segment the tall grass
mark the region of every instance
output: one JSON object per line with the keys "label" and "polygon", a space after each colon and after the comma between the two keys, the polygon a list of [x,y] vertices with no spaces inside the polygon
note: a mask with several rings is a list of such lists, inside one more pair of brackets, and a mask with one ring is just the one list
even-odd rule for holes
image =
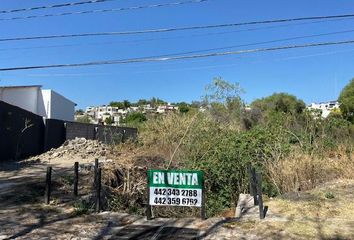
{"label": "tall grass", "polygon": [[144,123],[139,136],[139,141],[144,153],[151,156],[158,156],[159,161],[148,166],[161,169],[178,168],[198,169],[205,171],[209,214],[214,215],[229,207],[233,206],[237,199],[239,193],[248,191],[247,165],[252,163],[264,176],[264,192],[272,196],[286,192],[311,189],[320,183],[340,177],[347,178],[354,178],[352,170],[354,165],[353,156],[354,135],[349,124],[341,119],[318,119],[307,113],[296,116],[290,114],[274,113],[265,120],[246,130],[242,123],[242,119],[233,119],[226,121],[220,121],[221,117],[215,118],[209,112],[203,113],[194,112],[190,114],[180,114],[172,113]]}

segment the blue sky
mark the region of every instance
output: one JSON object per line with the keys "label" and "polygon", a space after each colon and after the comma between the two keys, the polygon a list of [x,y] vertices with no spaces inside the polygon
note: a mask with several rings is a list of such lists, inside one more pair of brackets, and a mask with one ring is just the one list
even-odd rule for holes
{"label": "blue sky", "polygon": [[[45,88],[50,88],[73,100],[81,108],[91,105],[105,104],[113,100],[127,99],[133,101],[143,98],[158,97],[171,102],[199,100],[204,93],[204,88],[215,77],[219,76],[230,82],[238,82],[245,91],[242,97],[246,102],[278,92],[287,92],[295,95],[308,103],[336,99],[340,91],[354,76],[354,45],[348,45],[289,50],[168,62],[97,66],[75,68],[49,69],[6,72],[0,72],[0,85],[24,85],[41,84]],[[0,68],[9,67],[83,62],[141,57],[259,42],[299,36],[349,30],[354,30],[354,18],[345,20],[300,24],[271,28],[282,24],[267,25],[267,28],[244,32],[238,30],[259,28],[264,26],[250,26],[203,30],[138,35],[93,37],[10,42],[0,42]],[[7,21],[0,21],[0,38],[26,36],[151,29],[228,23],[308,16],[345,14],[354,13],[354,5],[352,1],[338,0],[259,1],[211,0],[204,3],[126,11]],[[50,13],[69,12],[79,10],[104,9],[181,1],[179,0],[118,0],[107,3],[93,4],[67,8],[62,8],[7,14],[0,14],[0,18]],[[229,49],[237,50],[327,41],[334,41],[354,39],[354,32],[342,34],[287,41],[261,45]],[[35,1],[11,0],[1,0],[0,10],[12,9],[69,2],[75,0]]]}

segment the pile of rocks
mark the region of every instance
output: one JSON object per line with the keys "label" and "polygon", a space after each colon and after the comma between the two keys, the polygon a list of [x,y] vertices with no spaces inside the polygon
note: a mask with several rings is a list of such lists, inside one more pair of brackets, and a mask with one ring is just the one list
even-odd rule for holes
{"label": "pile of rocks", "polygon": [[98,158],[102,160],[106,160],[111,153],[109,146],[106,145],[96,140],[88,140],[84,138],[77,138],[65,141],[63,145],[58,148],[54,149],[54,148],[47,152],[35,157],[32,157],[31,160],[43,160],[64,159],[93,159]]}

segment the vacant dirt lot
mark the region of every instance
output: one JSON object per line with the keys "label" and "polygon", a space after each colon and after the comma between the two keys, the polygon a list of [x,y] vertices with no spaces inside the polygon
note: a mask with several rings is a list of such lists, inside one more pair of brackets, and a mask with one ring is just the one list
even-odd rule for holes
{"label": "vacant dirt lot", "polygon": [[[62,177],[67,173],[72,171],[72,162],[66,166],[62,164],[57,165],[53,159],[51,162],[24,162],[20,164],[2,164],[0,171],[0,239],[167,239],[229,239],[354,239],[354,184],[354,180],[340,180],[325,184],[309,192],[293,193],[274,199],[266,199],[265,205],[269,206],[269,211],[266,219],[262,221],[258,220],[257,210],[240,219],[213,218],[203,221],[196,219],[155,219],[147,222],[143,216],[131,215],[120,213],[104,212],[97,214],[88,211],[89,206],[81,206],[70,190],[66,189],[58,182],[54,181],[53,199],[50,205],[43,204],[45,170],[47,165],[55,166],[53,176]],[[81,198],[85,198],[91,190],[80,188]]]}

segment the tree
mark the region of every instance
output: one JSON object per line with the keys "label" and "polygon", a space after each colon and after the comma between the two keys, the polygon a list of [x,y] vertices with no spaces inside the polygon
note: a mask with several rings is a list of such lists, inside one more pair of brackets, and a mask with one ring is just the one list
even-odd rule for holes
{"label": "tree", "polygon": [[85,116],[79,117],[77,118],[76,121],[82,123],[91,123],[91,120],[89,116],[87,115],[83,115]]}
{"label": "tree", "polygon": [[75,115],[83,115],[84,114],[84,110],[80,109],[79,109],[75,111]]}
{"label": "tree", "polygon": [[114,120],[111,116],[105,119],[105,124],[110,125],[112,125],[114,122]]}
{"label": "tree", "polygon": [[177,104],[176,105],[178,106],[180,114],[181,113],[186,113],[190,111],[190,107],[189,104],[185,103],[186,102],[182,102]]}
{"label": "tree", "polygon": [[343,89],[340,94],[339,98],[340,108],[342,114],[345,119],[353,123],[354,123],[354,77]]}
{"label": "tree", "polygon": [[124,100],[123,103],[124,109],[126,109],[130,107],[131,105],[131,104],[128,100]]}
{"label": "tree", "polygon": [[238,83],[231,83],[225,80],[220,77],[215,77],[217,78],[214,78],[211,84],[207,85],[206,90],[206,94],[204,98],[204,100],[208,103],[215,102],[219,102],[225,104],[227,104],[235,100],[240,100],[240,95],[244,92]]}
{"label": "tree", "polygon": [[149,102],[148,100],[144,99],[139,99],[137,103],[137,106],[147,105]]}
{"label": "tree", "polygon": [[156,107],[161,105],[165,105],[168,103],[163,100],[158,98],[156,98],[154,97],[150,99],[150,104],[152,107]]}
{"label": "tree", "polygon": [[120,109],[125,109],[129,108],[132,104],[127,100],[123,100],[123,102],[119,102],[113,101],[109,103],[109,106],[116,107],[118,107]]}
{"label": "tree", "polygon": [[231,83],[225,80],[220,77],[216,77],[206,88],[206,94],[204,98],[204,103],[208,108],[211,114],[217,121],[222,122],[228,122],[230,123],[234,121],[238,122],[240,120],[242,112],[244,111],[244,104],[240,96],[244,92],[238,83]]}
{"label": "tree", "polygon": [[134,113],[129,113],[123,121],[122,121],[123,123],[132,124],[134,125],[135,124],[141,123],[147,120],[146,116],[143,113],[139,112],[132,112]]}
{"label": "tree", "polygon": [[123,102],[119,102],[113,101],[109,103],[109,106],[114,107],[118,107],[119,109],[123,109],[124,107],[124,103]]}
{"label": "tree", "polygon": [[305,108],[306,107],[305,103],[301,100],[296,98],[295,96],[285,93],[275,93],[272,95],[264,98],[258,99],[252,102],[251,107],[253,109],[258,109],[262,111],[263,112],[273,112],[271,111],[298,114],[302,112]]}

